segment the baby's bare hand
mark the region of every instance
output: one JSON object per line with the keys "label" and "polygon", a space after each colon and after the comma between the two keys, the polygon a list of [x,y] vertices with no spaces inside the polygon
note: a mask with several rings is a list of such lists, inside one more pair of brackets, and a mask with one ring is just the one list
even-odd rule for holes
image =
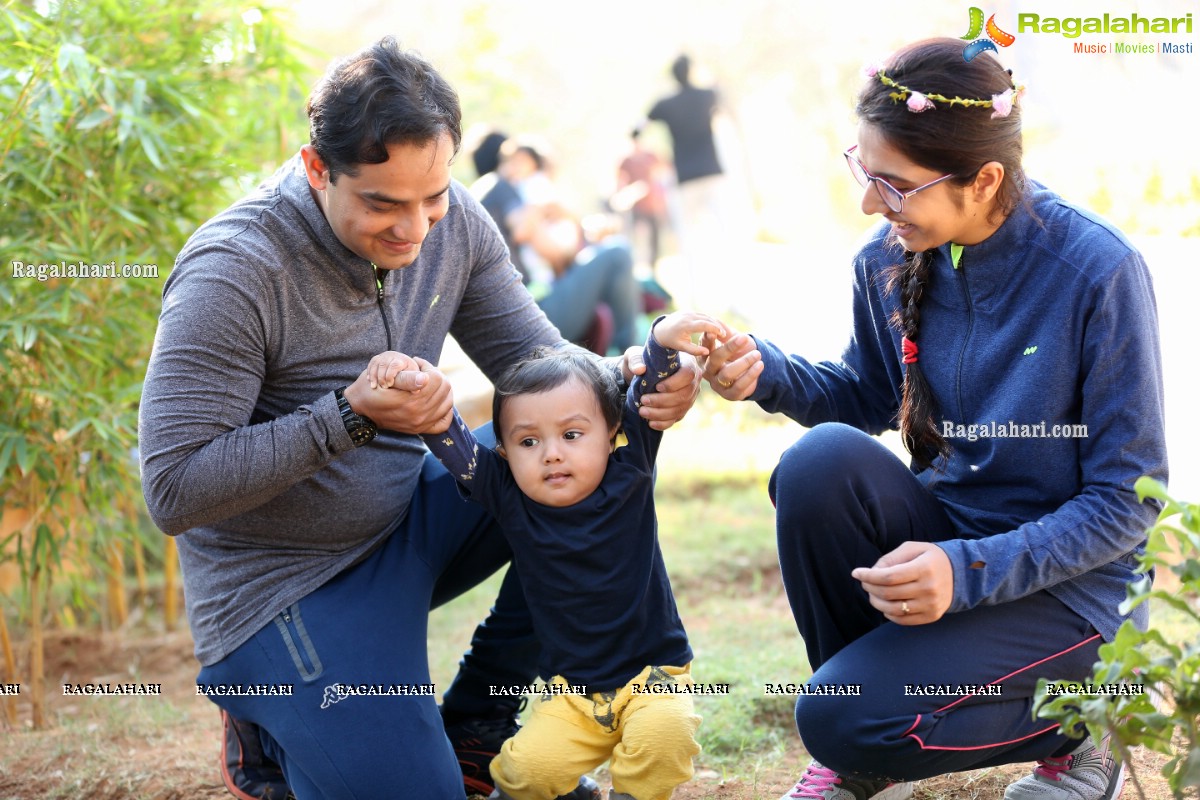
{"label": "baby's bare hand", "polygon": [[[692,311],[678,311],[668,315],[656,323],[653,330],[654,339],[663,347],[678,350],[699,357],[707,356],[710,352],[709,347],[714,340],[720,342],[729,336],[730,329],[718,319],[709,315]],[[693,341],[692,337],[698,335],[702,337],[699,343]]]}
{"label": "baby's bare hand", "polygon": [[398,375],[405,371],[420,372],[421,368],[418,362],[405,354],[394,351],[386,351],[373,357],[366,370],[370,384],[371,389],[383,389],[392,388]]}

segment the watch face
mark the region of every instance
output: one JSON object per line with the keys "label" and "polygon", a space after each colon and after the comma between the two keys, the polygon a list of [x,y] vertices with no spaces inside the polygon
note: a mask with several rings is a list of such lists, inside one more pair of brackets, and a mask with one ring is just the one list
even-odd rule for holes
{"label": "watch face", "polygon": [[354,413],[349,403],[344,396],[344,388],[335,390],[335,396],[340,414],[344,425],[355,447],[361,446],[373,440],[377,434],[377,427],[372,420],[364,416]]}
{"label": "watch face", "polygon": [[376,427],[363,419],[359,421],[354,422],[348,432],[354,445],[359,446],[363,445],[371,441],[376,437],[377,431]]}

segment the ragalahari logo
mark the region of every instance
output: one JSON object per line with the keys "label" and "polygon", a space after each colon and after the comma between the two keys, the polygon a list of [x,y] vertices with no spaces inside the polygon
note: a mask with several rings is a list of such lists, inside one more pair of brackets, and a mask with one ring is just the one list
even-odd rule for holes
{"label": "ragalahari logo", "polygon": [[[977,7],[970,7],[969,12],[969,28],[967,34],[959,38],[970,41],[964,48],[963,55],[964,61],[969,62],[979,54],[988,50],[998,52],[996,45],[1003,47],[1009,47],[1015,40],[1015,36],[1004,31],[996,24],[994,14],[988,18],[985,27],[983,10]],[[979,38],[981,33],[986,32],[987,38]]]}

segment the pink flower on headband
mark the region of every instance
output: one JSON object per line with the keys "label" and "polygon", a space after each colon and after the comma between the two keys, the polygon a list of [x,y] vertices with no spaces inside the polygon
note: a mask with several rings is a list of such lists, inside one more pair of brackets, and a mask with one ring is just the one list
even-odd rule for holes
{"label": "pink flower on headband", "polygon": [[914,113],[920,113],[934,108],[934,104],[923,93],[912,91],[906,102],[908,110]]}
{"label": "pink flower on headband", "polygon": [[883,71],[884,67],[880,62],[873,62],[864,65],[863,70],[864,74],[868,77],[875,78],[879,72]]}
{"label": "pink flower on headband", "polygon": [[1002,93],[992,96],[992,102],[993,112],[990,118],[1001,118],[1006,117],[1011,113],[1017,96],[1015,91],[1011,88]]}

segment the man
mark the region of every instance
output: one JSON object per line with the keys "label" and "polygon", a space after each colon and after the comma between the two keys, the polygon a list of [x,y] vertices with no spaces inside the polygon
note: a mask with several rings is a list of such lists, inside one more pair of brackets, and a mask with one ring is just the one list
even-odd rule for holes
{"label": "man", "polygon": [[471,188],[472,193],[489,213],[503,236],[508,247],[512,261],[535,298],[540,298],[554,280],[552,269],[530,243],[545,211],[566,212],[555,199],[544,170],[547,161],[531,139],[518,140],[508,139],[499,146],[497,168],[488,176],[477,181]]}
{"label": "man", "polygon": [[667,201],[663,179],[668,170],[667,164],[653,151],[645,147],[642,141],[642,126],[637,126],[630,132],[631,150],[621,161],[618,167],[617,190],[610,202],[615,210],[626,212],[631,239],[638,239],[643,230],[646,241],[644,262],[653,274],[657,267],[660,251],[661,230],[667,218]]}
{"label": "man", "polygon": [[648,120],[665,123],[671,136],[676,182],[676,194],[678,213],[677,229],[690,284],[687,303],[698,309],[716,313],[727,306],[727,290],[721,286],[720,276],[735,256],[729,229],[732,223],[728,209],[728,187],[717,151],[713,123],[718,110],[718,95],[714,89],[698,87],[692,84],[690,58],[684,53],[672,63],[671,72],[678,85],[676,92],[657,101],[648,113]]}
{"label": "man", "polygon": [[[502,235],[510,254],[511,261],[521,275],[524,283],[529,284],[531,277],[522,260],[522,246],[525,240],[518,240],[518,235],[529,236],[523,231],[522,219],[526,205],[512,178],[516,162],[512,156],[504,158],[504,145],[509,141],[506,137],[495,146],[495,167],[482,175],[470,186],[470,191],[492,218]],[[479,150],[472,154],[473,160],[479,156]],[[490,159],[485,151],[483,158],[486,162]]]}
{"label": "man", "polygon": [[676,92],[657,101],[648,114],[649,120],[665,122],[671,135],[677,182],[682,187],[692,182],[723,174],[717,153],[713,131],[713,118],[717,111],[718,101],[716,90],[697,87],[691,83],[691,62],[689,56],[682,54],[672,63],[671,72],[678,85]]}
{"label": "man", "polygon": [[[508,562],[511,554],[493,519],[460,499],[451,478],[427,454],[416,435],[436,429],[453,404],[450,386],[435,365],[449,332],[489,378],[539,344],[566,345],[524,289],[493,222],[448,171],[461,142],[460,107],[454,91],[433,68],[388,37],[333,66],[309,97],[310,143],[255,192],[201,227],[185,246],[164,289],[163,308],[145,383],[139,428],[144,492],[155,524],[177,538],[201,683],[227,716],[226,784],[237,797],[250,796],[251,777],[280,797],[289,787],[297,798],[454,797],[491,791],[489,760],[514,729],[518,698],[491,697],[489,688],[531,683],[538,650],[516,572],[508,571],[493,610],[477,631],[439,710],[430,691],[425,634],[429,610],[474,586]],[[643,399],[643,416],[662,429],[683,416],[698,392],[699,371],[693,363],[667,390]],[[372,356],[392,349],[420,359],[421,371],[402,374],[394,390],[373,386],[364,370]],[[645,367],[629,354],[610,363],[627,380]],[[234,687],[290,685],[291,695],[250,695]],[[591,796],[583,785],[571,796]]]}

